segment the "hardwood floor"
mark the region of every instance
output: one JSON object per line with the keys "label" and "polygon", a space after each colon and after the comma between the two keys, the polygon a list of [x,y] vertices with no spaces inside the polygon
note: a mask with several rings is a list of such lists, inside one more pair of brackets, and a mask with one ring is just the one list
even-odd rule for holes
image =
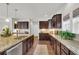
{"label": "hardwood floor", "polygon": [[[36,48],[37,49],[37,45],[39,45],[43,46],[41,45],[45,46],[44,45],[48,47],[46,48],[42,47],[44,48],[41,47],[38,49],[40,49],[40,55],[50,55],[54,55],[54,53],[52,49],[49,41],[39,41],[36,37],[34,40],[34,44],[32,48],[30,49],[26,55],[34,55],[35,52]],[[41,53],[42,52],[41,49],[44,49],[46,51],[47,48],[48,52],[47,50],[48,54],[46,53]],[[36,54],[35,55],[39,55],[38,53]],[[39,50],[37,50],[37,51],[38,51]]]}

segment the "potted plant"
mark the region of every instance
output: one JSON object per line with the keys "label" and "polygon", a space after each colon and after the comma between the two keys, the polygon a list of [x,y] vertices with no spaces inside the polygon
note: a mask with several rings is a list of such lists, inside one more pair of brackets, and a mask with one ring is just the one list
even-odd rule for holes
{"label": "potted plant", "polygon": [[3,28],[1,34],[1,36],[6,37],[11,36],[11,32],[8,26],[7,26]]}
{"label": "potted plant", "polygon": [[73,33],[66,31],[60,31],[58,35],[62,37],[61,38],[68,40],[73,40],[74,39],[76,35]]}

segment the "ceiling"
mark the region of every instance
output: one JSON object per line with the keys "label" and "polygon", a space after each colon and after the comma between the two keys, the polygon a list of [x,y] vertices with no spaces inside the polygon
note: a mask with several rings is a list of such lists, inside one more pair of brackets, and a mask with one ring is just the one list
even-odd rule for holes
{"label": "ceiling", "polygon": [[[18,10],[16,13],[16,17],[19,18],[45,18],[46,16],[46,18],[50,17],[63,7],[67,4],[65,3],[10,3],[8,7],[10,7],[8,9],[8,13],[9,17],[15,18],[15,9],[19,9]],[[7,13],[6,8],[6,4],[2,4],[1,2],[0,7],[0,16],[6,16],[6,11]]]}

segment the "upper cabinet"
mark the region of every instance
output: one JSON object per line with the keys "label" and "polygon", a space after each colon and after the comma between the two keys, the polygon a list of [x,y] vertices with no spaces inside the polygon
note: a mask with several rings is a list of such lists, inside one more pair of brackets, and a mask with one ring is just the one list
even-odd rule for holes
{"label": "upper cabinet", "polygon": [[63,17],[63,25],[62,26],[63,30],[71,31],[70,22],[70,14],[69,13]]}
{"label": "upper cabinet", "polygon": [[72,19],[73,31],[71,32],[78,34],[79,34],[79,8],[78,8],[74,10],[73,13],[73,21]]}
{"label": "upper cabinet", "polygon": [[63,17],[63,21],[66,21],[70,19],[70,17],[68,13],[67,15]]}
{"label": "upper cabinet", "polygon": [[79,14],[79,8],[78,8],[74,10],[73,13],[73,17],[77,17]]}
{"label": "upper cabinet", "polygon": [[14,24],[14,28],[17,29],[15,28],[22,29],[28,29],[29,27],[29,22],[28,21],[24,21],[24,23],[22,20],[21,22],[17,22],[17,24]]}
{"label": "upper cabinet", "polygon": [[39,28],[42,29],[48,29],[48,21],[39,21]]}
{"label": "upper cabinet", "polygon": [[62,14],[57,14],[53,16],[49,23],[51,23],[51,28],[61,28],[62,26]]}

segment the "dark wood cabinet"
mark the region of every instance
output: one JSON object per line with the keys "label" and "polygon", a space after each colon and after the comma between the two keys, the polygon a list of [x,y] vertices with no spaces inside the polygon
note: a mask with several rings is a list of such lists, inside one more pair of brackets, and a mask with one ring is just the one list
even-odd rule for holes
{"label": "dark wood cabinet", "polygon": [[39,33],[39,40],[44,40],[49,41],[50,39],[49,34],[47,33]]}
{"label": "dark wood cabinet", "polygon": [[57,46],[57,55],[60,55],[61,53],[61,43],[59,41],[55,41],[57,42],[56,48]]}
{"label": "dark wood cabinet", "polygon": [[5,51],[3,52],[1,52],[0,55],[6,55]]}
{"label": "dark wood cabinet", "polygon": [[18,21],[16,25],[14,22],[14,28],[17,29],[15,28],[22,29],[28,29],[29,27],[29,22],[27,21],[20,21],[19,23]]}
{"label": "dark wood cabinet", "polygon": [[22,45],[23,49],[22,47],[23,52],[22,52],[24,56],[28,51],[28,41],[26,40],[24,40]]}
{"label": "dark wood cabinet", "polygon": [[60,55],[60,42],[57,41],[54,37],[50,36],[50,43],[55,55]]}
{"label": "dark wood cabinet", "polygon": [[55,55],[57,55],[57,43],[55,39],[54,41],[54,50],[53,48]]}
{"label": "dark wood cabinet", "polygon": [[48,21],[39,21],[39,28],[42,29],[48,29]]}
{"label": "dark wood cabinet", "polygon": [[62,49],[64,53],[65,52],[68,56],[69,54],[69,49],[62,44],[61,45],[61,51]]}
{"label": "dark wood cabinet", "polygon": [[55,55],[76,55],[74,53],[61,43],[55,38],[52,36],[50,36],[50,44],[53,50]]}
{"label": "dark wood cabinet", "polygon": [[68,14],[63,17],[63,21],[66,21],[70,19],[70,14]]}
{"label": "dark wood cabinet", "polygon": [[53,50],[54,48],[54,39],[51,35],[50,38],[50,44],[52,48]]}
{"label": "dark wood cabinet", "polygon": [[61,55],[67,55],[62,49],[61,51]]}
{"label": "dark wood cabinet", "polygon": [[75,17],[79,16],[79,8],[78,8],[74,10],[73,13],[73,17]]}
{"label": "dark wood cabinet", "polygon": [[23,41],[23,46],[22,44],[23,50],[22,48],[23,52],[23,55],[27,54],[27,53],[32,46],[34,41],[34,36],[32,36],[27,39]]}
{"label": "dark wood cabinet", "polygon": [[[48,23],[49,21],[49,25],[50,27],[48,28],[52,27],[50,28],[61,28],[62,26],[62,14],[57,14],[53,16],[52,19],[49,20]],[[52,25],[50,25],[50,24],[51,24]]]}

